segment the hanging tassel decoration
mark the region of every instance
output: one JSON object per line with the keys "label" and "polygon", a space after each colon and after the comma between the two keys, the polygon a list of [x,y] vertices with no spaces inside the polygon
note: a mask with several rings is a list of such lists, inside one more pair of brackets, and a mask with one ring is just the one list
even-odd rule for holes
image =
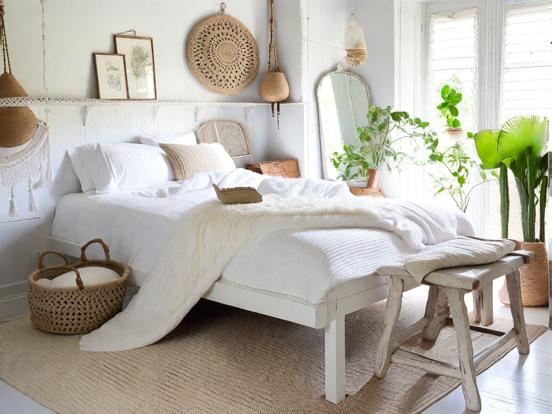
{"label": "hanging tassel decoration", "polygon": [[34,196],[32,183],[30,179],[28,181],[28,208],[29,212],[33,213],[38,211],[37,204]]}
{"label": "hanging tassel decoration", "polygon": [[18,216],[16,208],[15,201],[14,187],[12,186],[10,190],[10,191],[9,212],[10,213],[8,213],[10,217],[16,217]]}

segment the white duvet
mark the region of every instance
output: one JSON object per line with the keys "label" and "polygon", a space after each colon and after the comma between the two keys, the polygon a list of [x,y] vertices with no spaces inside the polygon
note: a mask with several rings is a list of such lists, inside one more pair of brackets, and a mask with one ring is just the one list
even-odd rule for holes
{"label": "white duvet", "polygon": [[199,175],[179,185],[153,193],[143,192],[144,197],[168,197],[177,200],[191,191],[208,187],[214,182],[223,187],[251,185],[258,188],[265,198],[264,203],[244,205],[226,206],[216,201],[205,202],[195,207],[177,223],[171,236],[159,256],[151,274],[144,282],[141,289],[124,311],[95,331],[81,338],[81,349],[92,351],[121,351],[145,346],[155,342],[174,329],[193,306],[219,277],[227,264],[245,245],[266,235],[278,231],[329,228],[372,228],[390,232],[398,236],[412,249],[421,249],[425,246],[452,239],[459,235],[469,235],[473,231],[465,216],[454,210],[436,206],[417,204],[397,200],[351,197],[345,184],[311,180],[287,180],[264,177],[242,170],[223,174]]}

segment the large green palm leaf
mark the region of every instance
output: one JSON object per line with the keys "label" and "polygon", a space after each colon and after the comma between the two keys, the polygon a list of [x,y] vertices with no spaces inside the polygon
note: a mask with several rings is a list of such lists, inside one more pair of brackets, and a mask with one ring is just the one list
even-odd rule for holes
{"label": "large green palm leaf", "polygon": [[501,131],[493,130],[484,130],[477,133],[474,137],[477,153],[481,161],[481,169],[493,169],[498,168],[502,161],[498,151],[498,139]]}
{"label": "large green palm leaf", "polygon": [[526,153],[540,158],[545,153],[548,137],[548,119],[534,115],[530,116],[519,116],[512,118],[505,123],[497,141],[497,150],[500,157],[503,161],[509,158],[516,160]]}

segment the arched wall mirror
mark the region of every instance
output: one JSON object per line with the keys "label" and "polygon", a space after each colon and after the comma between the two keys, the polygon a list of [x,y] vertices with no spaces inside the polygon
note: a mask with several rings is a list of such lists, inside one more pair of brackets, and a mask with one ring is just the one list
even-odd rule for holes
{"label": "arched wall mirror", "polygon": [[319,118],[319,123],[322,151],[322,159],[324,178],[333,180],[337,178],[338,174],[331,161],[334,152],[341,152],[344,145],[359,144],[357,128],[367,126],[367,114],[371,100],[368,85],[361,77],[353,73],[339,70],[327,74],[322,77],[317,88],[317,95]]}

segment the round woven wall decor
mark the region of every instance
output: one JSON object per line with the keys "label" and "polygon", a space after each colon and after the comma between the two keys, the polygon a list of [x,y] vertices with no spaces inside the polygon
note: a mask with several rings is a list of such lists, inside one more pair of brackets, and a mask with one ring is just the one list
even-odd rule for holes
{"label": "round woven wall decor", "polygon": [[257,76],[259,67],[259,59],[257,43],[247,27],[236,19],[224,13],[224,2],[221,6],[221,12],[205,19],[197,24],[188,37],[186,49],[187,61],[191,71],[201,84],[211,91],[226,95],[237,94],[251,84]]}

